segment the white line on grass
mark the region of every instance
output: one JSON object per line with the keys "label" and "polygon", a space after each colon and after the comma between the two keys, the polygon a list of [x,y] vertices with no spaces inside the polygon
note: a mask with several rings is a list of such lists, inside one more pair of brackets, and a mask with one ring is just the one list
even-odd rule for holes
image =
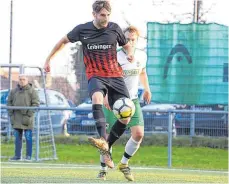
{"label": "white line on grass", "polygon": [[[58,164],[40,163],[33,163],[15,162],[1,162],[1,168],[44,168],[61,169],[65,169],[63,168],[70,169],[92,169],[99,168],[99,166],[97,165],[90,165],[72,164]],[[219,173],[224,174],[228,173],[228,171],[210,170],[189,169],[184,169],[170,168],[166,168],[148,167],[131,167],[131,169],[138,170],[151,170],[176,171],[192,172],[213,173]],[[10,166],[11,165],[13,166]]]}

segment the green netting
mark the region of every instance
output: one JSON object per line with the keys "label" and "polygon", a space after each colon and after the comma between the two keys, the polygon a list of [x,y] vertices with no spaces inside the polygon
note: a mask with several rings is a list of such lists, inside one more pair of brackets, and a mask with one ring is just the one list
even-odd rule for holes
{"label": "green netting", "polygon": [[149,78],[150,85],[153,95],[153,100],[163,103],[175,103],[195,105],[200,104],[228,104],[228,27],[226,26],[215,24],[162,24],[151,22],[147,23],[147,53],[148,57],[147,66],[147,71]]}

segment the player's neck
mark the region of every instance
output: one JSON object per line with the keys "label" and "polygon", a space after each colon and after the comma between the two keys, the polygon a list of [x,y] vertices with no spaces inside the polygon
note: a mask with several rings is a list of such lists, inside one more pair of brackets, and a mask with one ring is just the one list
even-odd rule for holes
{"label": "player's neck", "polygon": [[[126,56],[127,54],[127,52],[123,47],[122,50],[125,54]],[[133,49],[135,54],[135,52],[136,48],[134,47]]]}
{"label": "player's neck", "polygon": [[96,22],[94,19],[93,24],[97,29],[101,29],[105,27],[100,27]]}

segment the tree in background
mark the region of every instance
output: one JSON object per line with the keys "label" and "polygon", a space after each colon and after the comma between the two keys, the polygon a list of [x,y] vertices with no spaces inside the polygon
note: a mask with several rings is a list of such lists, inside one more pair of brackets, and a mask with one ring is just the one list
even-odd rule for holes
{"label": "tree in background", "polygon": [[82,103],[85,99],[89,97],[88,95],[87,84],[87,80],[85,70],[85,65],[84,67],[82,48],[81,44],[78,41],[75,45],[70,48],[72,52],[71,56],[72,58],[71,63],[75,72],[76,80],[77,84],[76,95],[75,93],[76,104],[78,104]]}

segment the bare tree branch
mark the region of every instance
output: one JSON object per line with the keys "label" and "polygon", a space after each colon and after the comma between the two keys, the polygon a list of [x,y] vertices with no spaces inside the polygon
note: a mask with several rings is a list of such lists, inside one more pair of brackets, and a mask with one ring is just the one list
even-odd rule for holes
{"label": "bare tree branch", "polygon": [[122,16],[127,25],[130,26],[131,25],[130,21],[126,18],[124,11],[120,12],[122,13]]}
{"label": "bare tree branch", "polygon": [[210,8],[205,11],[202,12],[198,17],[198,18],[201,22],[201,18],[203,18],[203,16],[207,14],[212,10],[215,5],[216,7],[216,3],[213,3],[210,7]]}

